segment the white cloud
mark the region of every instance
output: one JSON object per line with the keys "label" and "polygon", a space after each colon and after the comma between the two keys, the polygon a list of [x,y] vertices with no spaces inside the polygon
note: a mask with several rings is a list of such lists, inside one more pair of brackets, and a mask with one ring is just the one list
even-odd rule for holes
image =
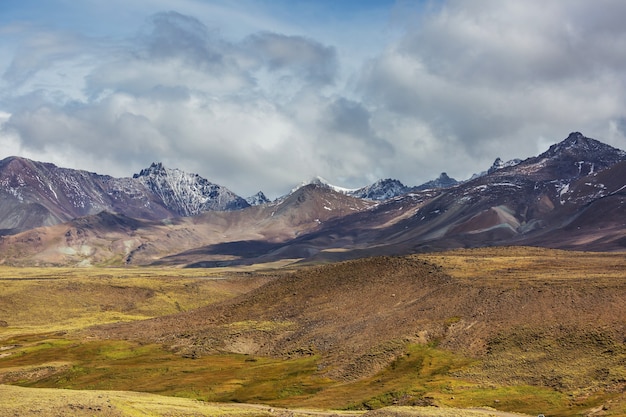
{"label": "white cloud", "polygon": [[[158,12],[135,29],[134,35],[94,37],[44,26],[17,24],[0,28],[10,42],[0,40],[0,57],[11,57],[4,68],[0,104],[5,122],[0,138],[10,149],[63,165],[126,177],[155,161],[198,173],[245,196],[261,189],[271,196],[280,195],[302,180],[318,174],[345,187],[359,187],[384,177],[395,177],[412,186],[435,177],[443,170],[460,180],[488,167],[497,156],[507,159],[534,155],[574,130],[626,149],[626,75],[626,28],[619,17],[626,15],[626,3],[611,0],[533,1],[518,2],[450,0],[431,7],[407,2],[395,9],[401,23],[390,21],[387,32],[373,33],[386,25],[373,19],[380,14],[360,13],[355,21],[337,21],[327,32],[318,20],[309,22],[301,15],[295,23],[285,20],[296,8],[272,15],[263,3],[198,2],[190,0],[178,4],[180,12]],[[124,21],[132,23],[141,12],[158,6],[150,2],[135,2]],[[162,1],[157,5],[164,11],[170,3]],[[344,25],[344,35],[331,37]]]}
{"label": "white cloud", "polygon": [[449,143],[443,154],[462,153],[468,157],[458,171],[467,173],[471,170],[472,162],[484,156],[489,149],[504,157],[527,156],[534,154],[536,141],[547,136],[555,141],[565,137],[569,131],[577,130],[600,139],[610,139],[618,146],[624,147],[624,137],[618,138],[610,129],[616,119],[623,117],[626,94],[624,87],[626,63],[621,52],[626,36],[626,30],[613,16],[626,10],[626,5],[619,2],[548,2],[450,1],[434,14],[426,16],[397,43],[390,45],[384,53],[369,63],[362,74],[360,85],[369,105],[383,108],[392,113],[415,119],[428,126],[434,133],[433,139]]}

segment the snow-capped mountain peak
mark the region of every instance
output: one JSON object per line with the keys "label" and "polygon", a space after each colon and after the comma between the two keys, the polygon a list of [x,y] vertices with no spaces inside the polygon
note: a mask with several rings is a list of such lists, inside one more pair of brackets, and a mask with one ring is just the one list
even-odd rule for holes
{"label": "snow-capped mountain peak", "polygon": [[370,200],[381,201],[385,200],[407,193],[410,189],[398,180],[389,178],[385,179],[381,179],[370,185],[353,191],[350,194],[356,197]]}
{"label": "snow-capped mountain peak", "polygon": [[488,173],[490,174],[498,170],[517,165],[523,160],[519,159],[514,159],[504,162],[499,156],[494,162],[487,172]]}
{"label": "snow-capped mountain peak", "polygon": [[265,195],[262,191],[258,192],[252,196],[248,197],[245,199],[247,203],[251,206],[255,206],[265,204],[271,202]]}
{"label": "snow-capped mountain peak", "polygon": [[290,194],[305,186],[310,185],[315,185],[325,187],[337,192],[349,195],[356,190],[337,186],[332,184],[328,181],[320,176],[317,176],[308,181],[304,181],[297,186],[292,189],[289,194]]}
{"label": "snow-capped mountain peak", "polygon": [[236,195],[225,187],[212,183],[199,175],[185,172],[178,169],[168,169],[162,163],[158,162],[134,175],[134,179],[144,184],[160,197],[165,206],[182,216],[196,215],[204,211],[213,210],[232,210],[244,208],[250,205],[244,199]]}

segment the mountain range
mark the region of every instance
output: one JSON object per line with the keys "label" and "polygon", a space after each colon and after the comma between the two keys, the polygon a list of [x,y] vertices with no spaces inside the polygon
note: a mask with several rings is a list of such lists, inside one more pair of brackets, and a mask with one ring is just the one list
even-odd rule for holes
{"label": "mountain range", "polygon": [[[250,197],[242,198],[223,186],[215,184],[200,176],[175,169],[166,168],[162,163],[153,163],[130,178],[116,178],[85,171],[61,168],[49,163],[44,163],[13,156],[0,161],[0,235],[9,235],[41,226],[48,226],[69,221],[79,217],[98,214],[103,211],[115,213],[134,218],[152,220],[194,216],[207,211],[232,211],[272,202],[261,191]],[[294,188],[292,193],[301,187],[310,184],[326,187],[343,194],[368,200],[381,201],[416,190],[447,187],[458,183],[443,173],[439,178],[417,187],[409,187],[394,179],[380,180],[371,185],[354,190],[333,186],[322,178],[317,177]]]}
{"label": "mountain range", "polygon": [[333,186],[320,178],[304,184],[274,201],[269,201],[261,192],[246,199],[195,174],[190,174],[155,163],[130,178],[115,178],[15,157],[0,160],[0,262],[23,265],[151,265],[217,266],[292,260],[322,262],[380,254],[402,254],[455,248],[501,245],[527,245],[571,249],[606,251],[623,250],[626,245],[626,152],[575,132],[538,156],[506,162],[497,159],[492,167],[466,181],[457,181],[442,173],[440,177],[421,186],[409,187],[394,179],[384,179],[355,191]]}

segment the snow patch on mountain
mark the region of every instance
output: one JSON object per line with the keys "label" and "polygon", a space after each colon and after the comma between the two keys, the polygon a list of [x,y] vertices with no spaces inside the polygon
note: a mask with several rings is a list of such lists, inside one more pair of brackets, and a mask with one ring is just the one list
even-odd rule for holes
{"label": "snow patch on mountain", "polygon": [[332,184],[328,181],[320,176],[317,176],[307,183],[302,185],[308,185],[310,184],[322,186],[329,188],[335,191],[340,193],[350,195],[353,191],[354,193],[355,189],[351,189],[338,186]]}
{"label": "snow patch on mountain", "polygon": [[547,151],[539,155],[539,158],[546,158],[550,159],[581,156],[584,157],[584,161],[574,161],[579,162],[592,161],[597,159],[604,160],[608,160],[612,162],[626,158],[626,151],[618,149],[594,139],[586,137],[579,132],[572,132],[566,139],[549,147]]}
{"label": "snow patch on mountain", "polygon": [[474,179],[482,177],[486,175],[491,174],[501,169],[502,169],[519,165],[523,160],[516,158],[508,161],[504,161],[499,157],[497,157],[491,167],[486,171],[482,171],[478,173],[473,174],[468,181],[474,180]]}
{"label": "snow patch on mountain", "polygon": [[502,161],[502,159],[498,157],[494,162],[490,168],[488,169],[487,173],[490,174],[498,170],[510,167],[515,166],[522,162],[522,160],[520,159],[514,159],[507,161]]}

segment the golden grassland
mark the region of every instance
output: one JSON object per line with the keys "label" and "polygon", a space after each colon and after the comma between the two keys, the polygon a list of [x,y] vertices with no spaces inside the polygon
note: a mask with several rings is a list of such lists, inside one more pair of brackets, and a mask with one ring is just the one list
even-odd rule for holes
{"label": "golden grassland", "polygon": [[[266,406],[242,404],[209,403],[191,399],[127,391],[85,390],[67,390],[40,388],[35,390],[16,386],[0,385],[1,415],[26,417],[56,415],[122,417],[157,416],[196,417],[200,416],[268,417],[285,416],[296,417],[323,416],[328,414],[321,411],[309,410],[287,410]],[[355,416],[363,414],[362,412],[333,412],[333,416]]]}
{"label": "golden grassland", "polygon": [[[373,412],[357,411],[329,411],[309,409],[284,409],[267,406],[248,404],[239,404],[211,403],[183,398],[163,396],[153,394],[123,391],[39,389],[35,390],[16,386],[0,385],[0,394],[3,415],[16,415],[23,417],[54,415],[121,417],[172,416],[181,417],[202,416],[213,417],[217,416],[226,417],[345,417],[354,416],[381,417],[492,417],[502,416],[515,417],[515,414],[504,414],[488,408],[478,409],[455,409],[436,407],[387,407]],[[28,404],[23,399],[28,397]]]}
{"label": "golden grassland", "polygon": [[[343,414],[356,415],[372,409],[371,416],[410,416],[485,415],[485,411],[459,411],[463,408],[483,406],[525,413],[568,416],[585,415],[626,415],[626,398],[623,392],[607,392],[597,389],[578,395],[541,386],[498,384],[463,376],[477,364],[477,359],[462,356],[440,348],[435,344],[406,343],[405,353],[376,375],[349,382],[336,381],[318,376],[319,358],[315,355],[290,359],[224,353],[193,358],[178,355],[155,343],[147,344],[129,340],[88,339],[79,336],[78,331],[97,324],[142,320],[188,310],[229,299],[253,290],[272,278],[272,272],[254,270],[146,268],[0,268],[0,385],[0,398],[0,404],[20,415],[50,415],[59,410],[76,415],[242,415],[279,415],[283,407],[291,409],[291,415],[315,415],[306,411],[296,412],[293,408],[347,410]],[[496,286],[512,280],[516,282],[547,282],[554,286],[573,280],[593,280],[600,284],[626,279],[626,255],[567,252],[528,248],[502,248],[455,251],[417,256],[440,266],[455,278]],[[266,332],[277,325],[288,327],[293,323],[245,321],[232,324],[232,332],[252,328]],[[265,407],[247,407],[236,403],[262,403]],[[431,404],[442,406],[439,410],[420,407]],[[56,406],[46,407],[51,398],[57,398]],[[159,395],[137,394],[126,391],[138,391]],[[448,415],[446,407],[456,407]],[[383,408],[402,405],[409,408]],[[20,387],[37,387],[31,391]]]}
{"label": "golden grassland", "polygon": [[242,275],[233,276],[234,272],[224,270],[172,269],[60,268],[30,268],[0,267],[0,319],[5,327],[0,327],[0,339],[13,335],[78,330],[93,325],[114,322],[140,320],[188,310],[234,297],[266,282],[267,278],[258,274],[253,277]]}
{"label": "golden grassland", "polygon": [[618,252],[609,253],[597,252],[579,252],[527,247],[503,247],[499,248],[488,248],[466,249],[439,253],[421,254],[418,257],[443,266],[446,272],[458,279],[479,280],[484,285],[498,285],[501,281],[514,280],[519,283],[530,282],[546,282],[552,285],[576,279],[584,279],[599,284],[626,279],[626,253]]}

